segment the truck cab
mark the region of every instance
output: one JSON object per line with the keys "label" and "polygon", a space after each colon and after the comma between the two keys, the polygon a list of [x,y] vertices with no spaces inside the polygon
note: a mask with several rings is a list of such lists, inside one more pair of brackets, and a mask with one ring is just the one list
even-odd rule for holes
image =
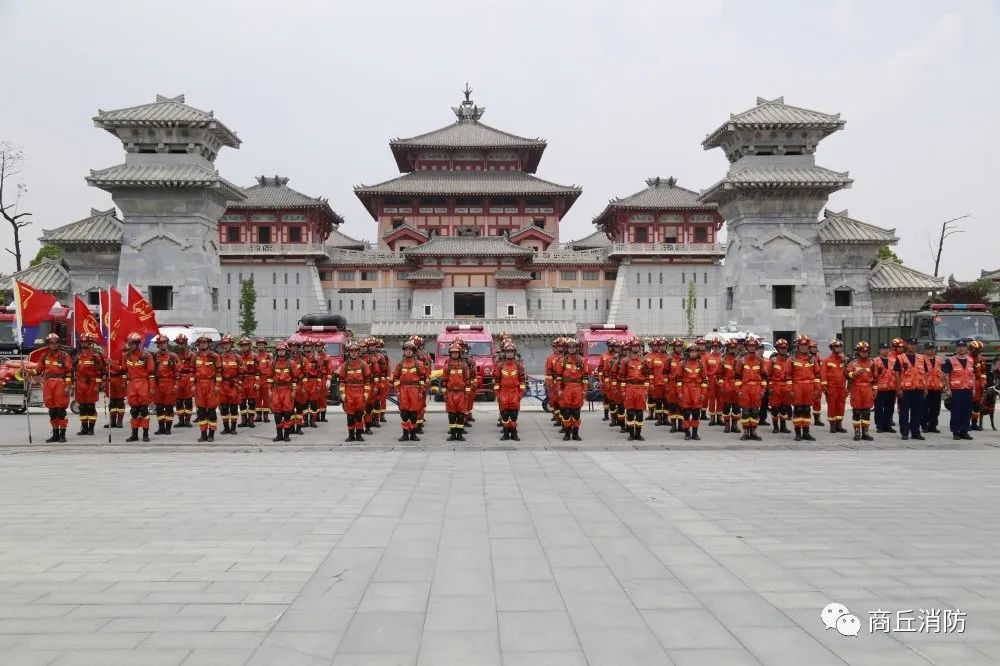
{"label": "truck cab", "polygon": [[73,330],[71,318],[71,310],[57,305],[51,309],[45,320],[36,325],[22,327],[21,336],[21,343],[18,342],[15,317],[15,308],[11,306],[0,306],[0,357],[10,357],[25,354],[36,348],[44,346],[44,340],[47,335],[54,332],[60,336],[63,345],[70,345],[73,341]]}
{"label": "truck cab", "polygon": [[581,353],[585,356],[588,364],[592,372],[596,372],[602,355],[607,352],[609,340],[627,340],[630,336],[627,324],[593,324],[588,327],[578,331],[577,336],[580,346]]}
{"label": "truck cab", "polygon": [[287,341],[301,343],[307,340],[317,340],[321,342],[328,357],[328,369],[331,379],[329,397],[333,404],[339,404],[339,371],[346,357],[346,344],[352,337],[351,332],[342,330],[338,325],[319,324],[311,325],[300,322],[297,331],[290,335]]}
{"label": "truck cab", "polygon": [[445,330],[438,335],[436,340],[434,366],[435,375],[439,375],[449,357],[449,348],[455,340],[463,340],[469,345],[469,353],[475,362],[477,375],[477,397],[481,396],[488,400],[494,400],[493,377],[493,340],[491,332],[481,324],[469,324],[467,325],[446,325]]}
{"label": "truck cab", "polygon": [[980,340],[984,346],[983,354],[990,359],[995,359],[1000,352],[1000,338],[995,319],[985,304],[932,304],[929,310],[913,313],[912,336],[918,338],[920,350],[925,342],[935,342],[940,355],[947,355],[954,352],[954,341],[961,338]]}

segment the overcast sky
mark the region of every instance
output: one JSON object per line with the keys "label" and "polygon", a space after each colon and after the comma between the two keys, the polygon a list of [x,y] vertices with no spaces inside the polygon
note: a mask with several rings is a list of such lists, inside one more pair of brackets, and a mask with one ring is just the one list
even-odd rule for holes
{"label": "overcast sky", "polygon": [[[375,225],[351,189],[398,176],[387,142],[447,125],[467,79],[476,102],[488,109],[482,121],[508,131],[549,141],[537,174],[549,181],[583,186],[584,192],[562,222],[561,241],[585,236],[609,198],[638,191],[648,176],[676,176],[682,186],[699,190],[722,178],[728,165],[721,150],[703,151],[699,142],[732,113],[752,107],[757,97],[784,96],[787,103],[843,115],[847,127],[820,145],[817,164],[850,173],[856,183],[833,196],[828,206],[877,225],[896,228],[905,264],[930,272],[934,265],[928,242],[943,219],[972,213],[945,251],[941,273],[968,279],[1000,266],[995,189],[1000,137],[995,125],[1000,113],[999,7],[994,2],[748,2],[698,1],[546,2],[529,1],[349,2],[290,0],[172,0],[168,3],[97,0],[0,0],[0,61],[4,85],[0,103],[0,138],[22,145],[28,157],[21,210],[34,212],[24,263],[37,252],[39,232],[85,217],[91,207],[111,208],[111,196],[84,183],[88,172],[124,161],[119,141],[91,123],[95,112],[152,102],[156,94],[185,94],[189,104],[214,113],[243,139],[241,150],[224,149],[216,164],[225,178],[246,186],[260,173],[289,176],[292,188],[327,199],[346,220],[345,233],[374,239]],[[3,254],[0,271],[12,271],[13,258]],[[8,246],[12,235],[4,222],[0,238]]]}

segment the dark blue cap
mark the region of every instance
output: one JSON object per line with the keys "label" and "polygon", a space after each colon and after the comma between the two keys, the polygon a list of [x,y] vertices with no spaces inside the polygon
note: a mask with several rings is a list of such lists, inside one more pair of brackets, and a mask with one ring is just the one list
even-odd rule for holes
{"label": "dark blue cap", "polygon": [[883,342],[879,344],[879,349],[889,349],[891,345],[887,342]]}
{"label": "dark blue cap", "polygon": [[918,343],[918,339],[916,337],[912,337],[907,340],[908,345],[909,344],[916,344]]}
{"label": "dark blue cap", "polygon": [[927,342],[924,346],[925,349],[932,349],[936,348],[936,347],[935,343],[931,342]]}
{"label": "dark blue cap", "polygon": [[968,340],[963,338],[961,338],[956,340],[954,344],[955,344],[956,347],[961,345],[966,346],[968,345]]}

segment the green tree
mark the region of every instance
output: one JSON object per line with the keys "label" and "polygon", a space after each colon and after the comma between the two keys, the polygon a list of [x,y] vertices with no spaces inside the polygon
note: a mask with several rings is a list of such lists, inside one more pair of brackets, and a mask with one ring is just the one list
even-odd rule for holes
{"label": "green tree", "polygon": [[987,278],[982,278],[971,282],[962,284],[954,284],[939,294],[935,300],[941,303],[982,303],[989,304],[991,295],[998,285]]}
{"label": "green tree", "polygon": [[687,328],[687,333],[688,337],[693,337],[695,328],[695,311],[698,292],[696,283],[693,280],[688,283],[688,288],[686,300],[685,309]]}
{"label": "green tree", "polygon": [[884,261],[889,261],[901,265],[904,263],[899,256],[893,251],[889,245],[883,245],[879,247],[877,259]]}
{"label": "green tree", "polygon": [[250,278],[241,282],[240,303],[239,325],[242,336],[251,337],[255,335],[258,323],[255,317],[256,295],[256,291],[252,273]]}
{"label": "green tree", "polygon": [[59,247],[51,245],[42,245],[33,259],[29,262],[29,267],[32,267],[47,259],[62,259],[62,252]]}

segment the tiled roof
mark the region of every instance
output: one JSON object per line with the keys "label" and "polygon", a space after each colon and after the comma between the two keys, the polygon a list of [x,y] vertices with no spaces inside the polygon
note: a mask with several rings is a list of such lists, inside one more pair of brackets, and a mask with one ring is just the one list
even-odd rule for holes
{"label": "tiled roof", "polygon": [[497,129],[475,120],[459,120],[452,124],[424,134],[407,138],[398,138],[391,140],[390,146],[441,148],[506,148],[525,147],[544,148],[546,144],[545,140],[538,138],[526,138]]}
{"label": "tiled roof", "polygon": [[528,232],[532,232],[554,240],[555,237],[550,233],[539,227],[532,225],[525,225],[510,235],[511,239],[527,234]]}
{"label": "tiled roof", "polygon": [[785,104],[783,96],[770,101],[758,96],[756,106],[744,112],[730,115],[730,119],[708,135],[702,144],[706,149],[718,146],[723,136],[728,133],[741,128],[782,128],[803,128],[826,129],[831,132],[841,128],[845,123],[838,114],[828,114]]}
{"label": "tiled roof", "polygon": [[214,117],[214,111],[205,111],[186,105],[184,94],[171,98],[157,94],[155,102],[138,106],[108,111],[100,110],[94,118],[95,124],[110,131],[117,127],[126,126],[177,127],[206,127],[212,130],[225,145],[238,148],[241,142],[235,133]]}
{"label": "tiled roof", "polygon": [[872,269],[869,279],[871,291],[927,291],[944,289],[946,285],[943,277],[936,278],[932,276],[894,262],[885,260],[878,260]]}
{"label": "tiled roof", "polygon": [[242,189],[219,176],[217,171],[194,165],[135,165],[121,164],[100,170],[91,170],[91,175],[85,178],[90,185],[104,189],[124,187],[149,187],[166,188],[209,187],[218,188],[224,191],[229,199],[235,201],[242,200],[245,196]]}
{"label": "tiled roof", "polygon": [[615,198],[610,201],[608,208],[630,208],[657,209],[664,208],[710,210],[716,209],[715,204],[706,204],[697,200],[698,193],[677,185],[675,177],[665,178],[655,177],[646,180],[647,187],[633,194],[623,198]]}
{"label": "tiled roof", "polygon": [[543,251],[533,253],[532,264],[537,265],[566,264],[577,264],[600,265],[609,264],[607,249],[571,250],[563,249]]}
{"label": "tiled roof", "polygon": [[334,227],[324,244],[330,248],[351,249],[355,249],[359,250],[364,249],[368,245],[366,241],[357,240],[348,236]]}
{"label": "tiled roof", "polygon": [[744,188],[811,187],[835,191],[850,185],[853,181],[846,172],[838,172],[818,166],[791,166],[775,165],[773,166],[749,166],[728,174],[723,179],[702,191],[698,198],[703,201],[712,201],[715,194],[722,190]]}
{"label": "tiled roof", "polygon": [[242,189],[246,196],[243,201],[235,202],[228,207],[236,209],[278,209],[309,208],[320,209],[329,214],[338,225],[344,222],[342,217],[331,209],[327,200],[322,197],[311,197],[288,187],[289,178],[276,175],[272,177],[260,176],[256,178],[257,184]]}
{"label": "tiled roof", "polygon": [[428,242],[401,251],[408,256],[527,256],[533,254],[533,250],[512,244],[506,238],[490,236],[484,237],[454,237],[434,236]]}
{"label": "tiled roof", "polygon": [[468,320],[451,320],[427,319],[425,320],[414,320],[373,322],[370,334],[380,336],[400,336],[419,335],[424,337],[437,335],[446,325],[456,325],[473,323],[482,325],[496,335],[503,330],[514,336],[542,336],[573,335],[576,331],[576,323],[572,321],[534,320],[486,320],[482,319]]}
{"label": "tiled roof", "polygon": [[419,236],[424,239],[428,238],[427,234],[407,224],[402,225],[388,230],[383,234],[382,238],[385,239],[395,234],[400,233],[405,231]]}
{"label": "tiled roof", "polygon": [[499,281],[512,281],[531,280],[532,278],[531,273],[519,270],[505,269],[494,272],[494,278]]}
{"label": "tiled roof", "polygon": [[601,249],[610,247],[612,242],[603,230],[599,230],[577,241],[571,241],[565,244],[568,248],[576,250],[597,249]]}
{"label": "tiled roof", "polygon": [[438,281],[443,280],[445,275],[442,271],[434,269],[421,269],[419,270],[409,272],[406,279],[410,281]]}
{"label": "tiled roof", "polygon": [[46,259],[32,267],[13,273],[10,277],[10,284],[13,289],[13,280],[17,280],[42,291],[67,294],[70,288],[70,277],[68,271],[59,259]]}
{"label": "tiled roof", "polygon": [[399,253],[390,252],[368,249],[359,251],[336,248],[330,248],[326,250],[330,266],[402,266],[406,264],[406,257]]}
{"label": "tiled roof", "polygon": [[847,210],[836,212],[824,210],[824,219],[820,221],[819,231],[820,241],[824,243],[869,244],[895,244],[899,239],[895,234],[895,229],[886,229],[857,220],[849,217]]}
{"label": "tiled roof", "polygon": [[116,216],[116,212],[114,208],[104,211],[92,209],[90,215],[83,219],[51,230],[42,229],[41,242],[55,245],[64,244],[78,244],[82,243],[91,244],[103,243],[120,244],[123,236],[123,222]]}
{"label": "tiled roof", "polygon": [[582,188],[555,184],[521,171],[415,171],[379,184],[355,186],[355,193],[363,201],[372,196],[387,195],[515,195],[519,194],[540,195],[560,195],[569,197],[568,209],[582,192]]}
{"label": "tiled roof", "polygon": [[1000,268],[995,270],[981,270],[980,279],[990,279],[995,281],[1000,280]]}

